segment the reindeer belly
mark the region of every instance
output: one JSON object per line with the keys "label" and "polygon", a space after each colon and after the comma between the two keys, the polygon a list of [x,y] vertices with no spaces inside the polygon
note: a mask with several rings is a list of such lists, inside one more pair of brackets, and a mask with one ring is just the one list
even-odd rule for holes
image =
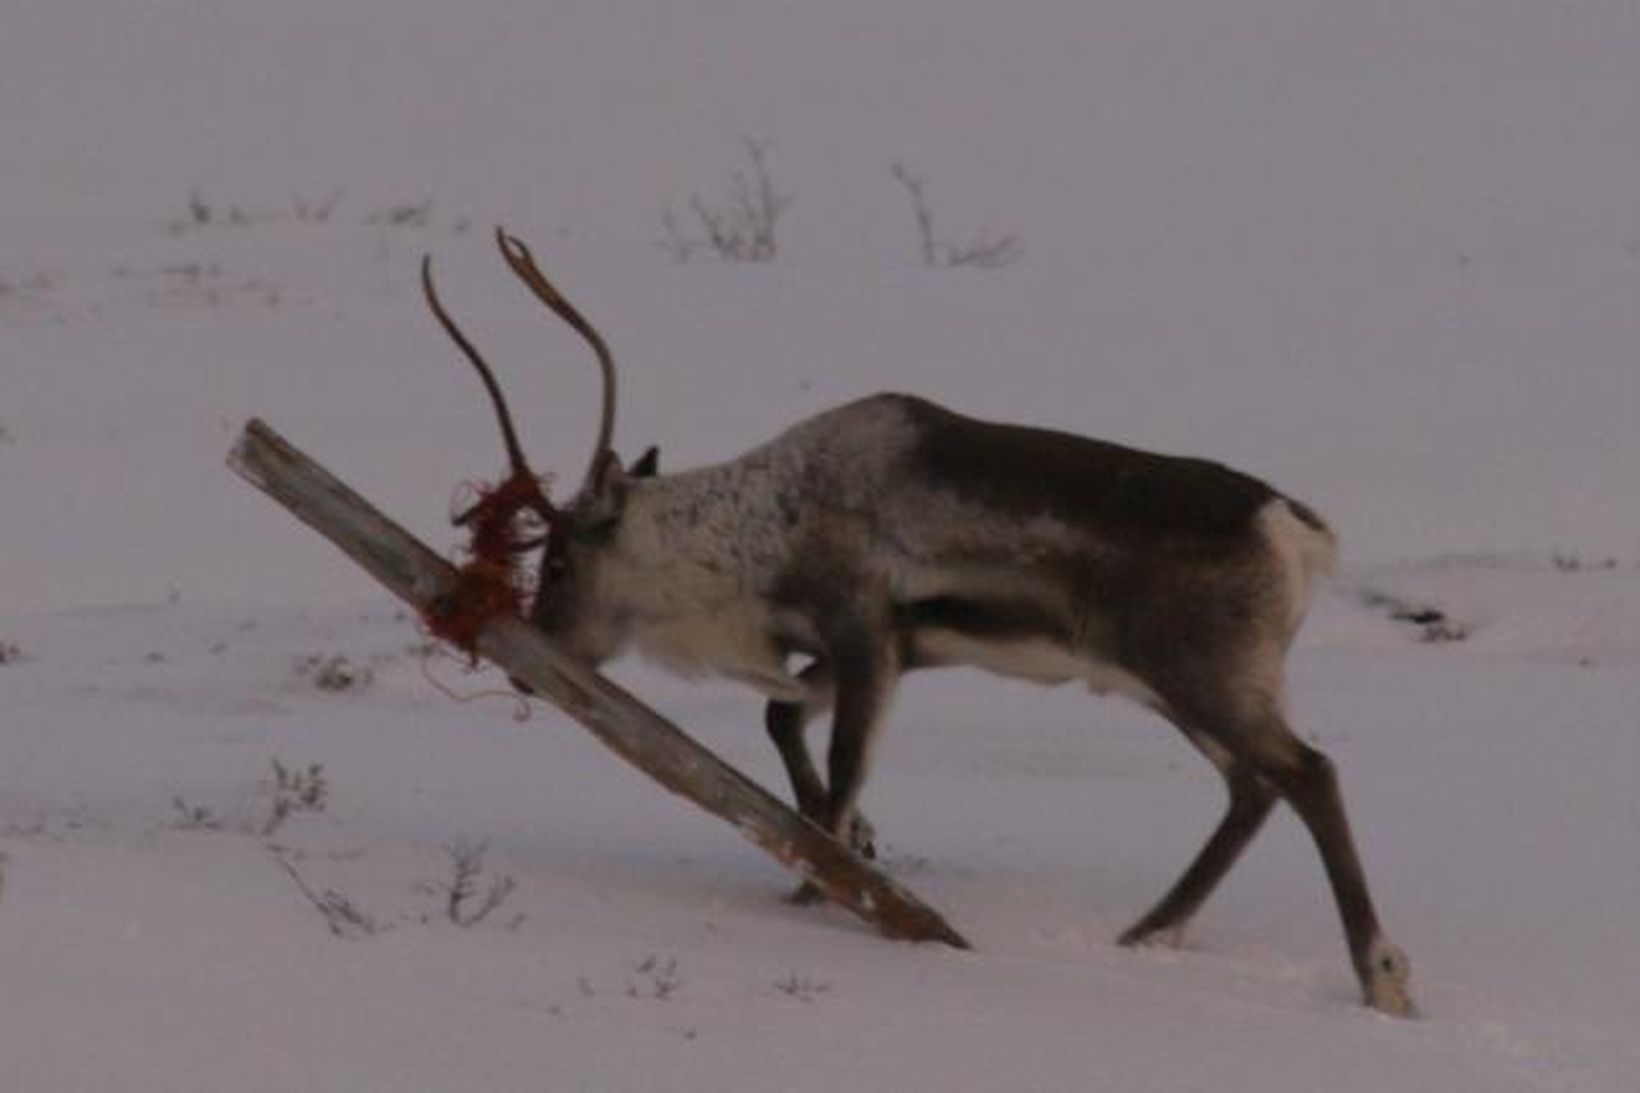
{"label": "reindeer belly", "polygon": [[1051,686],[1081,680],[1096,694],[1121,693],[1149,706],[1156,702],[1155,693],[1134,675],[1074,642],[1071,629],[1061,613],[1044,609],[1036,603],[939,596],[907,604],[899,613],[911,666],[973,666],[997,674]]}
{"label": "reindeer belly", "polygon": [[999,638],[934,627],[918,629],[911,637],[912,659],[915,664],[931,666],[970,665],[998,674],[1045,684],[1059,684],[1081,677],[1084,669],[1083,662],[1069,650],[1053,641],[1039,638]]}

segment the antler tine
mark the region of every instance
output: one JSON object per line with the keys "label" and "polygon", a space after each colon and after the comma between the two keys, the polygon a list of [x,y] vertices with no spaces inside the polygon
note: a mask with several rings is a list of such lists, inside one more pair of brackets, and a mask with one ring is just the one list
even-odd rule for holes
{"label": "antler tine", "polygon": [[489,366],[444,308],[435,289],[431,272],[431,255],[424,255],[421,270],[422,287],[427,304],[443,328],[478,373],[485,387],[496,413],[510,465],[514,473],[533,476],[519,442],[504,395]]}
{"label": "antler tine", "polygon": [[[431,272],[431,256],[425,254],[421,269],[422,286],[427,304],[445,331],[478,373],[494,407],[514,480],[530,482],[530,495],[525,503],[550,524],[560,515],[537,485],[537,477],[528,464],[517,435],[505,397],[489,366],[445,309],[435,290]],[[460,527],[471,523],[485,507],[482,501],[452,519]],[[522,553],[541,544],[532,540],[518,545],[517,550]]]}
{"label": "antler tine", "polygon": [[496,232],[497,244],[512,271],[532,292],[544,304],[584,338],[595,353],[602,373],[603,383],[603,398],[599,430],[586,480],[590,481],[603,455],[610,447],[613,437],[616,396],[616,370],[612,355],[603,338],[587,319],[577,310],[539,270],[528,247],[498,225]]}

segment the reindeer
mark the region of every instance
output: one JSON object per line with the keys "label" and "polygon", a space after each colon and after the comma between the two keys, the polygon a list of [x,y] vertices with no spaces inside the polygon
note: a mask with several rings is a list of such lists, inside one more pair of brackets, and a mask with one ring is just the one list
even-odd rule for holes
{"label": "reindeer", "polygon": [[[1284,657],[1307,609],[1312,583],[1335,567],[1336,538],[1314,510],[1248,475],[1206,460],[1153,454],[1061,432],[972,419],[908,394],[878,394],[820,413],[732,461],[672,474],[657,474],[653,450],[628,467],[612,451],[617,371],[604,339],[540,272],[525,244],[497,229],[497,244],[514,275],[591,346],[604,379],[601,419],[589,466],[573,500],[559,508],[541,493],[533,506],[546,531],[519,548],[545,547],[530,621],[570,656],[594,667],[630,646],[682,674],[732,677],[767,695],[766,728],[783,761],[800,813],[864,854],[872,837],[857,808],[872,748],[901,674],[914,669],[964,664],[1045,684],[1080,681],[1095,692],[1124,694],[1169,720],[1221,772],[1230,798],[1224,817],[1175,885],[1119,939],[1124,946],[1175,940],[1282,799],[1295,809],[1319,848],[1366,1004],[1388,1014],[1411,1015],[1408,961],[1382,932],[1353,842],[1333,764],[1288,727],[1284,686]],[[481,376],[491,396],[514,473],[532,477],[492,372],[442,308],[425,261],[422,280],[429,307]],[[832,725],[824,779],[803,741],[806,724],[829,711]]]}

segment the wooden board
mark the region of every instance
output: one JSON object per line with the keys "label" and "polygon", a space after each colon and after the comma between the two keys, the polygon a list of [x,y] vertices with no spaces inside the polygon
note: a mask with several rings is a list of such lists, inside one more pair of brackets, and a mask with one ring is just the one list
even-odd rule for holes
{"label": "wooden board", "polygon": [[[970,946],[936,911],[689,737],[682,730],[605,677],[565,656],[523,619],[509,615],[493,619],[478,636],[476,652],[557,705],[621,757],[669,789],[732,824],[738,831],[836,901],[893,938]],[[333,543],[420,614],[437,616],[455,583],[457,570],[258,419],[247,424],[228,459],[232,469]]]}

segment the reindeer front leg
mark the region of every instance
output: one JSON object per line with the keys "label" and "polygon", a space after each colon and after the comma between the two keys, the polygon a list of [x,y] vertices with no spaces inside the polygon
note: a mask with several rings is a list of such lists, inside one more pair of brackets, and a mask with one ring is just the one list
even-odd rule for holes
{"label": "reindeer front leg", "polygon": [[899,673],[896,646],[887,632],[847,643],[831,657],[835,696],[832,731],[828,754],[828,791],[823,825],[836,838],[871,856],[872,852],[870,827],[860,817],[857,805],[866,778],[872,747],[888,712]]}
{"label": "reindeer front leg", "polygon": [[823,824],[827,798],[826,787],[815,768],[805,741],[805,729],[812,719],[832,707],[834,692],[829,671],[823,662],[816,660],[796,675],[808,696],[797,702],[774,700],[767,705],[765,717],[766,729],[780,756],[793,790],[795,804],[802,815],[817,824]]}
{"label": "reindeer front leg", "polygon": [[[806,727],[817,717],[833,709],[836,695],[832,672],[827,661],[816,660],[796,675],[808,694],[803,701],[796,702],[775,700],[768,703],[765,714],[766,729],[780,756],[792,788],[794,801],[800,813],[819,826],[830,829],[830,794],[812,760],[805,738]],[[875,858],[874,828],[856,807],[848,834],[847,845],[866,858]]]}
{"label": "reindeer front leg", "polygon": [[[897,674],[896,661],[873,652],[862,656],[841,657],[843,686],[831,659],[818,659],[797,675],[809,694],[803,702],[770,701],[766,711],[766,727],[782,759],[800,812],[866,858],[875,858],[874,830],[856,806],[866,771],[870,740],[886,712],[887,700]],[[829,709],[834,710],[832,739],[828,759],[830,788],[820,779],[803,736],[808,723]],[[804,882],[790,896],[792,903],[811,904],[824,899],[818,888]],[[850,647],[870,650],[869,644]]]}

